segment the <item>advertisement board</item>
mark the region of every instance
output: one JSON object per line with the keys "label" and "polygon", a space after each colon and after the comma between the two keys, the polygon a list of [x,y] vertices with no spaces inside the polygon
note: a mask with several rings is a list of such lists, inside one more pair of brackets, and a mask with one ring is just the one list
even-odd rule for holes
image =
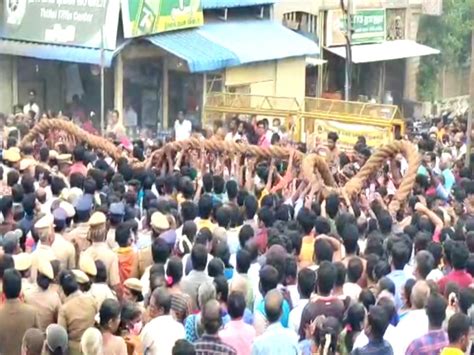
{"label": "advertisement board", "polygon": [[167,31],[196,27],[203,25],[204,21],[201,0],[122,0],[122,13],[124,28],[124,36],[127,38],[154,34]]}
{"label": "advertisement board", "polygon": [[[352,28],[353,32],[352,37],[352,44],[377,43],[385,41],[386,35],[386,16],[385,9],[366,9],[362,10],[357,10],[352,20]],[[341,10],[329,10],[327,16],[326,46],[332,46],[343,45],[347,42],[344,35],[346,27],[346,18]]]}
{"label": "advertisement board", "polygon": [[1,21],[0,34],[3,38],[26,41],[55,44],[73,45],[100,49],[102,41],[105,49],[115,50],[120,6],[120,1],[116,0],[4,0],[3,5],[3,15]]}
{"label": "advertisement board", "polygon": [[328,132],[335,132],[339,135],[338,145],[342,150],[351,151],[356,143],[359,136],[364,136],[366,139],[367,145],[371,147],[378,147],[383,145],[392,140],[391,135],[391,131],[389,127],[383,127],[358,124],[346,123],[321,119],[314,119],[314,131],[308,137],[307,142],[313,142],[317,144],[321,142],[326,142]]}

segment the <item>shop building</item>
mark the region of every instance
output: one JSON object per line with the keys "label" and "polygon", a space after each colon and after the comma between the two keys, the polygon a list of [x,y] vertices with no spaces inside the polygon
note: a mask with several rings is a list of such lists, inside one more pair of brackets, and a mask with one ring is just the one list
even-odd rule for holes
{"label": "shop building", "polygon": [[[253,95],[298,97],[303,102],[305,94],[305,72],[308,58],[315,60],[320,53],[316,42],[271,20],[274,0],[207,0],[184,2],[184,8],[170,6],[159,13],[136,6],[136,2],[123,0],[121,10],[123,26],[119,25],[119,9],[108,8],[101,18],[104,22],[106,16],[115,16],[115,30],[96,29],[88,38],[80,38],[60,44],[43,37],[35,37],[34,33],[14,32],[2,30],[0,37],[0,75],[5,83],[1,89],[12,88],[10,95],[1,95],[0,112],[11,112],[15,105],[26,103],[29,90],[35,89],[40,108],[49,108],[56,112],[71,102],[74,95],[81,97],[89,109],[100,112],[101,63],[104,67],[105,109],[118,108],[122,120],[128,109],[136,113],[139,125],[161,129],[169,127],[175,119],[179,111],[184,110],[192,120],[200,121],[204,112],[203,106],[209,93],[218,92],[247,93]],[[106,36],[114,36],[115,41],[100,39]],[[81,24],[73,24],[78,32]]]}

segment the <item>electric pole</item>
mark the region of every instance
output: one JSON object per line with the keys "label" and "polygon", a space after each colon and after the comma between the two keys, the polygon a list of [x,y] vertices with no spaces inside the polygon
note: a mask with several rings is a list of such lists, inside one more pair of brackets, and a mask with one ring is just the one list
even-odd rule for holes
{"label": "electric pole", "polygon": [[348,5],[344,6],[344,0],[340,0],[340,4],[343,15],[345,16],[346,26],[345,36],[346,40],[346,47],[345,76],[344,97],[345,101],[350,101],[351,95],[351,90],[352,68],[352,53],[351,49],[352,35],[352,0],[346,0]]}

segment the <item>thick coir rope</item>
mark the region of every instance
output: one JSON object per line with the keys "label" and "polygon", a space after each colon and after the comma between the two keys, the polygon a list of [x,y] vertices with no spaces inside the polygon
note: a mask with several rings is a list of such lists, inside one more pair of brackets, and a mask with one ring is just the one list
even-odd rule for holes
{"label": "thick coir rope", "polygon": [[61,119],[43,119],[33,127],[25,137],[24,136],[19,145],[22,146],[29,142],[33,142],[40,134],[46,135],[51,130],[61,130],[77,138],[77,142],[86,142],[87,144],[95,149],[99,149],[104,151],[114,159],[117,160],[121,157],[121,150],[111,142],[100,136],[94,135],[89,133],[77,126],[72,122]]}
{"label": "thick coir rope", "polygon": [[[381,168],[386,160],[400,153],[407,159],[408,169],[395,195],[395,199],[401,203],[405,201],[410,193],[415,181],[417,170],[421,162],[421,157],[413,144],[407,141],[395,141],[378,149],[355,176],[349,180],[343,188],[349,197],[360,192],[365,182],[371,175]],[[290,150],[276,146],[264,148],[254,145],[219,140],[214,138],[205,140],[193,137],[187,140],[170,142],[163,147],[157,150],[144,162],[131,162],[137,167],[146,167],[151,166],[159,160],[163,159],[167,152],[174,153],[190,149],[199,150],[204,149],[208,151],[250,155],[266,159],[274,158],[285,159],[289,157]],[[102,150],[116,160],[121,157],[120,149],[105,138],[87,133],[71,122],[60,119],[48,119],[40,122],[23,138],[20,145],[33,141],[39,134],[46,134],[50,129],[62,130],[75,137],[79,141],[83,141],[93,148]],[[296,150],[294,158],[296,163],[300,161],[304,177],[311,182],[317,179],[315,168],[323,180],[325,192],[336,191],[336,184],[324,158],[316,154],[310,154],[306,155]]]}
{"label": "thick coir rope", "polygon": [[414,185],[418,169],[421,163],[421,156],[417,151],[415,145],[408,141],[394,141],[380,148],[372,154],[368,160],[358,173],[345,184],[344,188],[349,197],[360,192],[364,184],[370,176],[381,168],[387,159],[395,156],[396,154],[401,153],[406,159],[408,164],[408,168],[395,194],[394,199],[403,204],[408,197]]}

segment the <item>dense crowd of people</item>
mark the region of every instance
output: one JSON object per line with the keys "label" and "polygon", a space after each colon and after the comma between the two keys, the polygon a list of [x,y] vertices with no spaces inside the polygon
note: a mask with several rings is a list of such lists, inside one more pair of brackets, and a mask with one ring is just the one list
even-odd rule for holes
{"label": "dense crowd of people", "polygon": [[[112,113],[106,136],[123,149],[123,158],[115,161],[105,153],[54,130],[30,143],[20,144],[21,139],[36,122],[35,118],[0,116],[3,147],[0,168],[0,354],[175,355],[254,354],[455,355],[470,354],[474,311],[474,174],[465,164],[465,123],[461,118],[449,123],[441,119],[420,137],[410,137],[423,157],[410,197],[402,204],[392,199],[408,168],[403,155],[394,156],[368,179],[359,195],[324,194],[322,183],[305,181],[300,166],[293,161],[295,150],[307,151],[304,143],[292,144],[291,125],[282,126],[279,120],[243,121],[235,117],[212,133],[220,139],[268,146],[277,144],[290,149],[289,159],[267,161],[250,156],[220,154],[204,150],[170,153],[159,167],[136,165],[163,144],[150,138],[128,141],[116,112]],[[325,142],[321,142],[313,149],[324,156],[338,184],[342,187],[367,162],[374,150],[361,136],[350,153],[338,149],[338,134],[330,131]],[[174,139],[183,140],[197,133],[187,119],[179,116],[174,126]]]}

